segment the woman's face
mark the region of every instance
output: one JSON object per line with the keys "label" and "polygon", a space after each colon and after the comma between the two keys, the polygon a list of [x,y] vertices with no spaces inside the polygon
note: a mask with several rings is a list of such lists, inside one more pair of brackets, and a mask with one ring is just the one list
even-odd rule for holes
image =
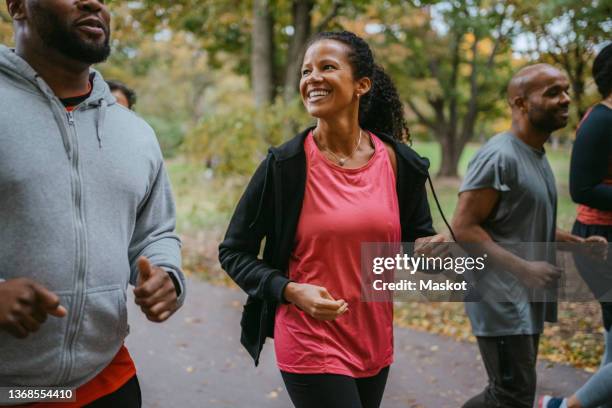
{"label": "woman's face", "polygon": [[352,67],[348,59],[348,46],[336,40],[323,39],[313,43],[306,51],[301,71],[300,92],[305,108],[312,117],[323,118],[334,115],[343,110],[358,109],[358,94],[362,95],[369,90],[370,81],[367,77],[359,80],[354,80]]}

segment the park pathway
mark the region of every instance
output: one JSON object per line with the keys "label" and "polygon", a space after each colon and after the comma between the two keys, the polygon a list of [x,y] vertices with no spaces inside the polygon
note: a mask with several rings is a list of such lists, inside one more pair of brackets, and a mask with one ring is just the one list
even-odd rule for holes
{"label": "park pathway", "polygon": [[[273,345],[269,338],[264,348],[259,367],[255,368],[251,359],[239,343],[239,320],[245,295],[238,290],[209,284],[191,277],[188,282],[188,296],[184,307],[165,323],[155,324],[148,321],[133,302],[133,295],[128,297],[130,329],[127,345],[136,363],[143,393],[144,408],[290,408],[291,404],[275,364]],[[458,342],[448,338],[401,328],[395,328],[395,362],[392,366],[385,396],[382,404],[382,408],[459,408],[462,402],[482,389],[486,376],[475,345]],[[575,389],[588,378],[588,374],[570,367],[542,362],[539,366],[539,391],[561,392]]]}

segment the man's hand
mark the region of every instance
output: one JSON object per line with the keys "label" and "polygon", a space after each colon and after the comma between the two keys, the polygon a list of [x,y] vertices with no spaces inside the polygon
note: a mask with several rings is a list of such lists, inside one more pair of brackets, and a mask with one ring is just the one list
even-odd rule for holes
{"label": "man's hand", "polygon": [[558,281],[561,278],[563,270],[560,268],[543,261],[532,261],[530,262],[525,262],[525,267],[519,277],[520,281],[526,286],[532,288],[542,288],[553,287],[554,283]]}
{"label": "man's hand", "polygon": [[348,303],[343,300],[335,300],[324,287],[308,284],[303,284],[291,282],[285,287],[284,296],[287,301],[296,305],[300,309],[312,317],[317,320],[330,321],[335,319],[344,313],[348,310]]}
{"label": "man's hand", "polygon": [[438,234],[436,235],[419,238],[415,240],[414,252],[416,256],[421,255],[427,257],[445,257],[450,255],[450,247],[448,243],[453,241],[445,234]]}
{"label": "man's hand", "polygon": [[579,253],[597,260],[606,261],[608,250],[608,242],[605,237],[594,235],[584,238],[559,229],[556,230],[556,239],[558,243],[558,249],[565,251],[570,251]]}
{"label": "man's hand", "polygon": [[176,289],[169,275],[166,271],[159,267],[151,265],[150,261],[145,257],[138,258],[138,266],[139,272],[136,289],[134,289],[135,299],[135,303],[140,306],[147,319],[154,322],[162,322],[168,319],[178,308]]}
{"label": "man's hand", "polygon": [[606,238],[601,236],[594,235],[586,238],[583,243],[584,243],[585,251],[587,255],[600,260],[606,260],[608,255],[608,242]]}
{"label": "man's hand", "polygon": [[32,332],[36,332],[46,320],[48,314],[57,317],[66,317],[67,311],[64,307],[60,305],[60,300],[58,296],[41,285],[28,278],[19,278],[0,282],[0,328],[8,332],[18,338],[25,338]]}

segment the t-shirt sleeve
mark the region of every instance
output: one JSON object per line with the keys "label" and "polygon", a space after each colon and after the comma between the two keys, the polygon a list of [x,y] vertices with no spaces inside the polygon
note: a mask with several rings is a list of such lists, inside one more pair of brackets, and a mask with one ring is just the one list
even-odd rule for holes
{"label": "t-shirt sleeve", "polygon": [[513,161],[505,154],[499,150],[493,149],[486,145],[479,150],[469,163],[466,175],[460,188],[460,192],[487,188],[491,188],[501,192],[506,192],[511,191],[515,178],[515,166]]}

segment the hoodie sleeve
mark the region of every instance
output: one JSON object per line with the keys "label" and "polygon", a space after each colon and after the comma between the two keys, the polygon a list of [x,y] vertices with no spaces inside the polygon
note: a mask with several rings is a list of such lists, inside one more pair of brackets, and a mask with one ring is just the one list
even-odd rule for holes
{"label": "hoodie sleeve", "polygon": [[267,158],[257,169],[239,202],[230,222],[224,239],[219,248],[219,260],[222,267],[235,282],[249,295],[256,298],[277,302],[285,302],[283,296],[284,288],[290,281],[281,271],[272,267],[258,257],[262,241],[273,228],[274,217],[272,213],[272,181],[267,181],[270,158]]}
{"label": "hoodie sleeve", "polygon": [[148,195],[141,204],[137,217],[134,231],[129,248],[129,257],[131,268],[131,275],[130,282],[135,286],[138,276],[137,259],[141,256],[146,256],[152,264],[161,267],[169,273],[180,294],[178,300],[179,306],[183,303],[186,295],[184,275],[181,270],[181,242],[175,231],[176,218],[175,207],[169,180],[162,159],[160,165]]}

